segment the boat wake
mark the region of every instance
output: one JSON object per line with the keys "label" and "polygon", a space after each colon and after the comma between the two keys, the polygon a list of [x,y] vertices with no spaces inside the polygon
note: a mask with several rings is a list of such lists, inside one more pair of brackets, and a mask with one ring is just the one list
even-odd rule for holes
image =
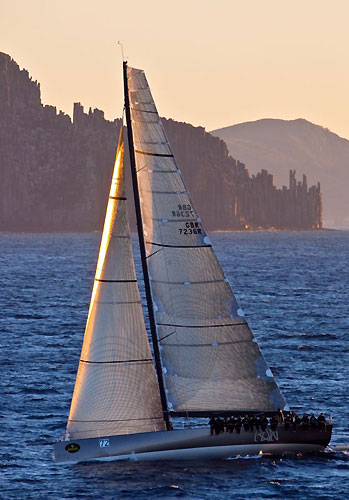
{"label": "boat wake", "polygon": [[332,453],[337,453],[339,452],[347,456],[349,456],[349,442],[348,444],[331,446],[327,446],[326,450],[324,451]]}
{"label": "boat wake", "polygon": [[243,456],[239,455],[228,457],[226,460],[247,460],[254,459],[252,460],[260,459],[267,454],[259,453],[254,455],[249,455]]}

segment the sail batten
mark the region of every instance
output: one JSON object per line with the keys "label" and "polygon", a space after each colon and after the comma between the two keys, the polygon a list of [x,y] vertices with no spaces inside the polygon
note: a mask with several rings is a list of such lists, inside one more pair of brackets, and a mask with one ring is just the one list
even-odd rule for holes
{"label": "sail batten", "polygon": [[216,324],[195,325],[171,324],[161,323],[157,322],[158,326],[166,326],[180,328],[217,328],[224,327],[239,326],[246,325],[246,322],[242,323],[238,323]]}
{"label": "sail batten", "polygon": [[169,143],[159,115],[154,118],[157,111],[144,71],[128,67],[130,110],[139,190],[152,298],[154,305],[157,333],[161,349],[161,356],[168,403],[170,411],[187,411],[246,410],[253,409],[270,410],[284,407],[286,403],[279,390],[274,378],[261,353],[251,331],[238,306],[229,284],[215,255],[202,223],[189,195]]}
{"label": "sail batten", "polygon": [[86,438],[107,435],[157,431],[164,430],[164,425],[157,382],[145,325],[132,254],[132,248],[126,210],[123,165],[123,155],[124,147],[121,135],[119,143],[109,197],[89,312],[67,428],[67,432],[72,439]]}
{"label": "sail batten", "polygon": [[[211,245],[206,244],[202,245],[172,245],[155,242],[149,241],[146,242],[146,243],[152,246],[160,246],[166,248],[181,248],[185,249],[192,248],[205,248],[210,247],[211,249]],[[161,219],[152,219],[155,221],[159,221]]]}

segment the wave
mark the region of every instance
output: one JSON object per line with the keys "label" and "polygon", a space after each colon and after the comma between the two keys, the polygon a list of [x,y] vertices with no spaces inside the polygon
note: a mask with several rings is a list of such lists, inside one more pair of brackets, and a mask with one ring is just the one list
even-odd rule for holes
{"label": "wave", "polygon": [[334,339],[338,339],[338,337],[336,334],[327,332],[320,332],[316,333],[306,332],[282,332],[278,335],[281,337],[292,338],[305,337],[309,339],[316,340]]}

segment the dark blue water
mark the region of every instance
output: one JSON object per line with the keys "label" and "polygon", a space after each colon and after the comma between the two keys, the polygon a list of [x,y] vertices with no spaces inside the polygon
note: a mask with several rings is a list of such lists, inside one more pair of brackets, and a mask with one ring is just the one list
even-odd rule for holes
{"label": "dark blue water", "polygon": [[[132,462],[67,466],[56,466],[52,460],[52,447],[47,444],[60,438],[64,431],[80,352],[99,242],[99,234],[12,235],[2,234],[0,238],[0,454],[0,498],[5,500],[82,498],[111,499],[146,499],[150,498],[217,499],[227,498],[242,499],[343,499],[349,496],[349,449],[308,456],[289,458],[254,457],[202,463],[138,463]],[[235,233],[214,235],[212,239],[220,260],[263,350],[291,407],[316,412],[333,412],[335,424],[332,445],[349,444],[349,399],[348,395],[349,327],[348,315],[349,263],[349,232],[322,232],[318,233]]]}

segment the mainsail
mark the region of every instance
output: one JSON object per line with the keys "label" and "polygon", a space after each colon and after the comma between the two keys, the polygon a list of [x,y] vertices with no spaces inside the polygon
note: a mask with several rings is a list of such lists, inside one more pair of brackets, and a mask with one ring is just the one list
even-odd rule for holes
{"label": "mainsail", "polygon": [[135,156],[147,257],[148,268],[164,377],[169,410],[175,413],[206,412],[224,410],[263,411],[284,408],[286,403],[246,321],[237,303],[185,186],[152,97],[150,89],[143,71],[127,67],[127,79]]}
{"label": "mainsail", "polygon": [[123,159],[124,147],[121,130],[100,249],[82,350],[67,428],[68,436],[73,439],[165,430],[158,386],[147,336],[141,302],[135,273],[129,227],[127,219]]}

